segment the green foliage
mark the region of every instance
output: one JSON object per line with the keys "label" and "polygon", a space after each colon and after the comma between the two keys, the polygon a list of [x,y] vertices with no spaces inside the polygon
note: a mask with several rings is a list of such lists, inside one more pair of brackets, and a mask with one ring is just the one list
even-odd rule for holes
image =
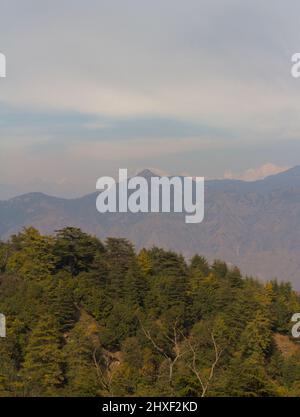
{"label": "green foliage", "polygon": [[103,251],[103,246],[99,240],[84,233],[79,229],[71,227],[66,228],[58,231],[57,233],[53,252],[56,257],[56,270],[64,269],[71,273],[72,276],[76,276],[83,271],[87,271],[94,260],[97,253]]}
{"label": "green foliage", "polygon": [[63,350],[66,361],[66,374],[68,393],[71,396],[94,396],[99,395],[100,391],[93,355],[95,351],[95,346],[92,339],[89,337],[88,330],[82,322],[78,322],[70,332]]}
{"label": "green foliage", "polygon": [[37,230],[33,228],[27,228],[21,233],[12,237],[11,246],[15,249],[7,261],[6,271],[16,273],[26,278],[37,278],[41,279],[50,275],[54,268],[55,262],[55,255],[53,252],[53,247],[54,241],[52,237],[45,236],[41,236]]}
{"label": "green foliage", "polygon": [[60,335],[58,331],[58,326],[56,321],[51,315],[43,315],[33,329],[29,337],[28,343],[25,350],[24,361],[22,371],[25,394],[29,389],[32,395],[55,395],[58,389],[61,385],[63,381],[62,362],[62,353],[60,349]]}
{"label": "green foliage", "polygon": [[[28,228],[4,243],[0,243],[0,311],[7,316],[7,339],[0,339],[0,396],[198,396],[300,396],[300,347],[289,338],[292,314],[300,311],[300,297],[289,284],[273,281],[263,284],[249,277],[243,277],[238,269],[218,260],[210,265],[204,257],[196,254],[189,263],[180,255],[159,248],[145,249],[136,255],[133,245],[125,239],[110,238],[104,243],[76,228],[66,228],[57,232],[55,236],[43,236],[34,228]],[[282,347],[278,341],[283,341],[287,347]]]}

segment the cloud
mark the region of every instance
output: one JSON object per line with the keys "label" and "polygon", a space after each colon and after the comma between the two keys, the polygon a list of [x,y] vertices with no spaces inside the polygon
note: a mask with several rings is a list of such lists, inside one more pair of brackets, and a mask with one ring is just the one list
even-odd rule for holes
{"label": "cloud", "polygon": [[28,16],[19,20],[14,12],[14,1],[4,10],[15,24],[0,27],[1,40],[9,61],[8,79],[1,86],[1,98],[11,104],[31,106],[35,109],[48,109],[118,117],[148,117],[178,118],[234,130],[239,129],[270,135],[284,130],[291,111],[295,113],[293,123],[300,127],[299,93],[290,74],[290,57],[299,37],[298,24],[294,16],[300,12],[300,4],[293,0],[281,5],[276,1],[268,6],[256,0],[240,2],[232,0],[223,1],[191,0],[187,3],[178,0],[154,1],[139,0],[103,1],[71,2],[67,0],[58,3],[46,2],[46,9],[39,8],[36,1],[31,1],[35,6],[30,13],[21,10],[19,16]]}
{"label": "cloud", "polygon": [[173,138],[162,138],[161,140],[157,140],[157,146],[154,146],[152,139],[141,139],[133,141],[119,141],[115,142],[109,141],[103,141],[100,143],[95,142],[83,143],[77,143],[68,149],[67,154],[70,159],[75,161],[83,159],[90,161],[100,161],[104,160],[117,161],[121,164],[123,160],[130,161],[136,161],[143,160],[145,156],[154,158],[158,156],[177,154],[182,154],[183,156],[187,153],[209,149],[212,149],[218,145],[213,143],[210,138],[202,139],[196,138],[183,138],[176,140]]}
{"label": "cloud", "polygon": [[235,179],[247,181],[254,181],[262,179],[268,177],[268,176],[277,174],[281,172],[283,172],[290,168],[291,167],[286,167],[278,166],[274,164],[270,163],[266,163],[261,166],[257,168],[252,168],[248,169],[243,172],[238,174],[233,172],[229,170],[224,173],[224,179]]}
{"label": "cloud", "polygon": [[[44,179],[55,182],[60,178],[85,177],[89,181],[99,174],[108,174],[119,165],[134,169],[138,166],[159,166],[164,170],[175,173],[187,170],[197,175],[221,176],[228,165],[234,167],[233,171],[243,171],[251,156],[252,166],[258,166],[267,160],[275,161],[279,166],[296,164],[299,153],[300,111],[300,82],[290,76],[291,56],[299,49],[300,41],[299,19],[300,3],[296,0],[262,2],[258,0],[190,0],[186,2],[179,0],[88,0],[84,2],[77,0],[26,0],[3,0],[1,7],[0,50],[7,56],[7,78],[0,81],[0,134],[1,138],[0,165],[1,176],[11,183],[23,178],[26,182],[38,177],[42,165]],[[53,166],[57,171],[57,178],[53,172]],[[103,170],[97,173],[97,165]]]}

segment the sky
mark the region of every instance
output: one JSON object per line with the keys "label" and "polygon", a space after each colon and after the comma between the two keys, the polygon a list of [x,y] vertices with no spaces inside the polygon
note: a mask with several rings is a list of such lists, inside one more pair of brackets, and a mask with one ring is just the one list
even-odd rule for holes
{"label": "sky", "polygon": [[7,78],[0,79],[0,186],[20,192],[39,191],[62,196],[78,196],[94,190],[97,178],[104,175],[117,176],[118,168],[127,168],[133,174],[145,168],[172,175],[188,174],[216,178],[235,178],[253,180],[300,164],[300,80],[291,76],[291,56],[300,50],[299,0],[123,0],[0,0],[0,52],[7,56]]}

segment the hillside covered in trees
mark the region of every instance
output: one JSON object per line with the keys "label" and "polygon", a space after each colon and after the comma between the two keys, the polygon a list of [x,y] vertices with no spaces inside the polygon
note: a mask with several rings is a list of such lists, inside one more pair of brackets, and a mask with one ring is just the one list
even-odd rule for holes
{"label": "hillside covered in trees", "polygon": [[[281,173],[261,180],[251,182],[235,180],[205,180],[205,214],[203,222],[190,225],[185,223],[185,213],[121,213],[100,213],[94,209],[99,192],[74,199],[59,198],[40,193],[31,193],[19,196],[7,201],[0,201],[0,239],[5,240],[29,225],[35,227],[43,234],[52,234],[66,226],[77,227],[87,233],[95,235],[103,240],[108,237],[124,237],[133,243],[138,250],[155,246],[181,253],[187,258],[191,258],[195,253],[200,253],[211,262],[215,259],[221,259],[232,265],[237,265],[244,273],[258,277],[264,281],[276,276],[282,281],[291,282],[295,290],[300,291],[299,272],[300,266],[300,165]],[[137,174],[147,180],[149,191],[151,178],[158,176],[147,169]],[[135,191],[130,189],[129,194]]]}
{"label": "hillside covered in trees", "polygon": [[270,282],[263,284],[250,277],[243,277],[237,268],[230,268],[219,260],[210,265],[201,255],[194,256],[188,263],[181,255],[155,247],[136,253],[131,243],[124,239],[110,238],[103,242],[75,228],[68,228],[58,231],[55,236],[44,236],[31,227],[0,244],[0,311],[7,317],[7,337],[0,339],[0,396],[249,396],[300,396],[300,346],[290,338],[291,318],[295,312],[300,312],[300,298],[287,283]]}

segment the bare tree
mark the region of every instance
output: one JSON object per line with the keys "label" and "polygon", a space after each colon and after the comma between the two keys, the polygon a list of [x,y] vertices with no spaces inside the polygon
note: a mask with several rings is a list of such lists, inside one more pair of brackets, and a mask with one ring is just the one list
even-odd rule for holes
{"label": "bare tree", "polygon": [[110,371],[110,367],[111,363],[109,357],[105,355],[103,355],[104,363],[104,371],[100,362],[100,361],[97,356],[98,350],[97,346],[93,352],[93,360],[95,368],[96,368],[97,376],[101,386],[105,393],[108,393],[109,396],[113,396],[112,383],[112,374]]}
{"label": "bare tree", "polygon": [[158,345],[153,338],[150,331],[146,330],[141,322],[140,323],[142,329],[146,337],[152,344],[159,354],[160,354],[168,361],[169,371],[169,377],[168,382],[173,390],[172,382],[174,370],[174,367],[178,360],[187,352],[185,351],[181,351],[181,347],[179,341],[179,335],[180,333],[177,329],[177,319],[172,328],[173,332],[173,337],[171,337],[166,334],[163,335],[171,342],[172,346],[172,355]]}
{"label": "bare tree", "polygon": [[189,364],[189,367],[196,377],[201,387],[202,392],[201,393],[201,397],[205,397],[208,390],[213,379],[215,373],[215,369],[220,359],[224,349],[219,348],[217,345],[213,332],[212,331],[211,337],[214,348],[214,360],[211,365],[209,374],[208,378],[203,378],[205,377],[201,374],[201,370],[197,365],[197,354],[195,348],[187,337],[184,336],[187,343],[192,354],[191,364]]}
{"label": "bare tree", "polygon": [[[201,369],[197,364],[197,356],[199,352],[197,353],[196,349],[192,344],[190,338],[184,335],[183,332],[177,329],[177,319],[175,323],[172,327],[173,331],[173,337],[171,337],[166,334],[163,335],[171,342],[173,354],[168,353],[165,349],[161,348],[155,341],[150,332],[144,328],[143,324],[140,322],[143,331],[146,337],[152,344],[157,351],[159,353],[168,361],[169,367],[169,384],[173,390],[172,382],[174,369],[175,365],[181,357],[190,351],[192,355],[191,358],[191,363],[188,364],[188,367],[196,377],[201,387],[201,397],[205,397],[213,379],[215,374],[215,370],[224,350],[218,346],[213,332],[210,333],[211,338],[214,349],[214,359],[210,367],[209,374],[206,378],[202,374]],[[185,340],[188,348],[188,350],[184,350],[182,344],[179,339],[179,335],[181,335],[181,340]]]}

